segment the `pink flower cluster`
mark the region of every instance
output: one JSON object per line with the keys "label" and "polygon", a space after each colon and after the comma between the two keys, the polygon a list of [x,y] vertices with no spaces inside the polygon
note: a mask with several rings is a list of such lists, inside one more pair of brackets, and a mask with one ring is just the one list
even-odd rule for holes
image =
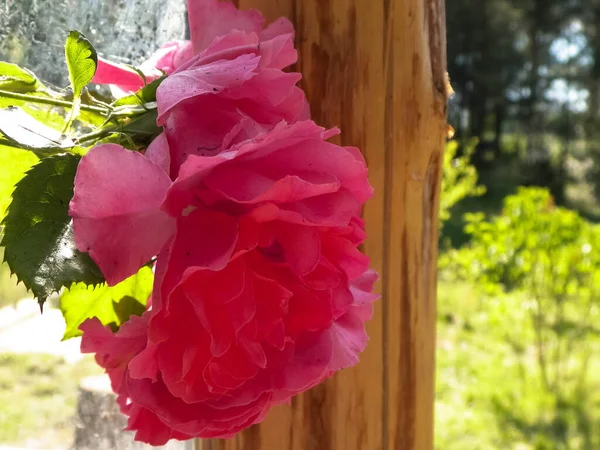
{"label": "pink flower cluster", "polygon": [[[310,120],[305,94],[296,86],[301,75],[281,70],[296,62],[292,24],[283,18],[264,28],[264,18],[256,11],[239,11],[229,3],[212,0],[188,0],[191,42],[170,43],[151,62],[169,74],[157,90],[158,123],[164,130],[143,155],[112,144],[97,145],[81,160],[75,180],[75,194],[70,206],[78,249],[89,252],[111,286],[123,281],[158,254],[150,309],[141,317],[132,317],[115,333],[94,318],[83,323],[82,351],[95,353],[97,362],[108,372],[120,406],[138,440],[160,446],[170,439],[229,437],[248,426],[262,421],[270,408],[319,383],[338,370],[355,364],[367,341],[364,324],[371,316],[376,274],[368,269],[369,259],[357,249],[365,238],[361,207],[372,194],[363,157],[356,148],[335,145],[326,141],[339,131],[322,129]],[[117,66],[102,62],[96,81],[114,83],[126,91],[140,87],[141,81]]]}

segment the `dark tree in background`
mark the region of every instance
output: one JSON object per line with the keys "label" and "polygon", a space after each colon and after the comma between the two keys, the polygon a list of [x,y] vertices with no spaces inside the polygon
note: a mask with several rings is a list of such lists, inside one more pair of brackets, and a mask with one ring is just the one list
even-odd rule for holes
{"label": "dark tree in background", "polygon": [[448,62],[450,79],[456,94],[451,104],[450,120],[457,132],[457,138],[463,142],[475,137],[479,142],[474,160],[489,191],[488,197],[501,187],[504,194],[511,192],[516,185],[536,185],[548,187],[557,202],[578,209],[591,218],[600,217],[599,196],[600,130],[600,0],[454,0],[448,4]]}
{"label": "dark tree in background", "polygon": [[452,85],[456,93],[453,121],[459,137],[476,137],[483,140],[486,129],[486,121],[490,115],[494,116],[494,131],[498,130],[501,135],[502,123],[511,105],[509,92],[518,86],[520,73],[524,62],[523,56],[517,49],[515,37],[518,31],[519,12],[508,0],[501,0],[486,2],[481,2],[477,0],[458,0],[447,3],[449,72]]}

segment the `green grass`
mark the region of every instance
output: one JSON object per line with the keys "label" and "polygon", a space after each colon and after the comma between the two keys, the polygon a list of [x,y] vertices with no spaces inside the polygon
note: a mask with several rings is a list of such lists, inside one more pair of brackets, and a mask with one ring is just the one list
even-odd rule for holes
{"label": "green grass", "polygon": [[[438,337],[436,397],[436,450],[594,450],[600,448],[600,444],[597,430],[600,416],[600,362],[596,353],[590,362],[588,389],[580,396],[574,394],[564,400],[564,405],[558,404],[555,396],[544,390],[537,362],[534,333],[529,314],[530,303],[524,296],[514,295],[495,298],[482,295],[475,285],[454,283],[441,280],[439,284],[438,317]],[[557,436],[568,435],[567,444],[559,443]]]}
{"label": "green grass", "polygon": [[516,361],[502,331],[507,328],[500,323],[510,319],[510,315],[519,315],[520,311],[511,311],[508,306],[497,300],[487,300],[480,296],[474,286],[441,282],[439,286],[439,303],[436,402],[436,448],[440,450],[468,450],[516,449],[521,443],[517,440],[507,448],[507,441],[499,425],[499,420],[494,407],[494,402],[511,396],[515,383],[511,383],[510,377],[515,376],[514,369]]}
{"label": "green grass", "polygon": [[61,358],[49,355],[33,354],[1,354],[0,359],[0,445],[18,445],[47,450],[54,448],[70,448],[74,435],[74,418],[76,407],[79,380],[85,376],[99,374],[100,370],[91,357],[87,357],[76,364],[68,364]]}

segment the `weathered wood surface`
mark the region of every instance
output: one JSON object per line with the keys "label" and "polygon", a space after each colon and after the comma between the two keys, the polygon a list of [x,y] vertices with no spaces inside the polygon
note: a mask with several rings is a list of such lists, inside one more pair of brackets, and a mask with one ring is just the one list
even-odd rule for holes
{"label": "weathered wood surface", "polygon": [[315,121],[324,126],[341,126],[341,143],[361,147],[369,164],[370,178],[376,193],[364,211],[369,238],[364,247],[382,278],[379,287],[383,296],[368,327],[370,343],[358,366],[338,374],[330,381],[295,399],[290,407],[283,406],[272,411],[264,424],[252,428],[230,441],[204,441],[198,445],[204,450],[433,450],[433,433],[437,236],[437,220],[443,146],[446,138],[445,19],[444,0],[237,0],[240,8],[259,8],[270,20],[285,14],[296,24],[300,60],[297,68],[304,76],[303,87],[307,92]]}

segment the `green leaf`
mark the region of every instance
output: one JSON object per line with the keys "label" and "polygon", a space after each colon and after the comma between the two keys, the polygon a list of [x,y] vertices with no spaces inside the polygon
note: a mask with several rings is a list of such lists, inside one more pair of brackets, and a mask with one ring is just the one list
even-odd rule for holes
{"label": "green leaf", "polygon": [[29,71],[14,64],[2,61],[0,61],[0,88],[7,90],[18,92],[25,92],[35,90],[38,82],[34,74]]}
{"label": "green leaf", "polygon": [[74,242],[72,222],[68,214],[69,203],[73,196],[74,179],[80,157],[75,155],[63,154],[43,159],[30,170],[16,186],[4,223],[4,236],[0,245],[5,247],[4,259],[18,279],[24,283],[42,305],[51,294],[78,282],[96,286],[104,281],[100,270],[88,255],[77,250]]}
{"label": "green leaf", "polygon": [[15,184],[22,178],[27,170],[39,160],[34,154],[17,149],[11,146],[6,146],[0,145],[0,166],[3,170],[0,170],[0,221],[3,216],[11,200],[11,195],[14,189]]}
{"label": "green leaf", "polygon": [[45,147],[35,148],[20,144],[13,140],[6,138],[0,131],[0,149],[10,149],[25,153],[30,153],[40,159],[46,158],[52,156],[61,155],[67,152],[74,155],[83,156],[90,150],[92,146],[82,146],[76,145],[67,148],[57,147]]}
{"label": "green leaf", "polygon": [[156,110],[151,110],[135,118],[123,126],[119,131],[126,134],[137,143],[141,143],[145,146],[149,145],[158,135],[162,133],[163,129],[156,124],[157,112]]}
{"label": "green leaf", "polygon": [[146,76],[143,71],[136,67],[128,64],[125,64],[126,67],[135,72],[139,75],[145,85],[147,84],[147,80]]}
{"label": "green leaf", "polygon": [[89,84],[93,78],[97,69],[98,59],[96,51],[90,42],[83,34],[78,31],[71,31],[66,41],[65,48],[65,55],[69,73],[69,77],[74,96],[73,105],[68,123],[69,124],[78,116],[80,107],[82,90]]}
{"label": "green leaf", "polygon": [[[29,114],[47,125],[60,131],[64,130],[67,122],[68,110],[71,110],[73,105],[73,97],[72,93],[66,91],[61,93],[56,92],[48,88],[41,88],[31,92],[23,93],[4,90],[0,84],[0,107],[4,108],[14,106],[20,107]],[[84,102],[82,102],[80,114],[77,119],[84,125],[95,127],[104,124],[109,110],[103,111],[95,105],[88,105]]]}
{"label": "green leaf", "polygon": [[142,315],[146,308],[146,302],[152,291],[153,276],[152,271],[149,267],[145,266],[135,275],[112,287],[105,285],[94,288],[89,287],[84,284],[75,284],[61,295],[60,306],[67,325],[63,340],[82,335],[79,327],[86,319],[96,317],[105,325],[109,325],[115,330],[132,315]]}
{"label": "green leaf", "polygon": [[52,128],[37,120],[22,109],[14,106],[0,110],[0,133],[13,142],[12,146],[33,151],[38,157],[42,157],[64,152],[66,148],[75,146],[73,141],[64,137],[60,132]]}
{"label": "green leaf", "polygon": [[71,85],[75,97],[79,97],[85,86],[90,83],[96,72],[98,60],[96,51],[88,39],[83,34],[78,31],[71,31],[67,39],[65,46],[65,53]]}
{"label": "green leaf", "polygon": [[156,92],[161,83],[162,83],[167,76],[164,76],[157,79],[146,85],[142,88],[136,92],[130,95],[125,96],[115,101],[112,105],[116,107],[130,105],[144,105],[148,103],[156,102]]}
{"label": "green leaf", "polygon": [[116,121],[116,124],[107,125],[89,134],[75,137],[75,141],[80,147],[78,154],[85,154],[86,150],[90,148],[95,144],[106,143],[116,143],[132,150],[141,150],[147,147],[163,130],[156,125],[156,121],[157,113],[156,109],[150,109],[132,117],[123,117]]}
{"label": "green leaf", "polygon": [[[116,144],[130,150],[136,151],[139,150],[139,147],[133,140],[129,135],[122,133],[113,133],[95,142],[94,145],[109,144]],[[86,149],[84,154],[92,148],[94,146],[91,146]]]}

